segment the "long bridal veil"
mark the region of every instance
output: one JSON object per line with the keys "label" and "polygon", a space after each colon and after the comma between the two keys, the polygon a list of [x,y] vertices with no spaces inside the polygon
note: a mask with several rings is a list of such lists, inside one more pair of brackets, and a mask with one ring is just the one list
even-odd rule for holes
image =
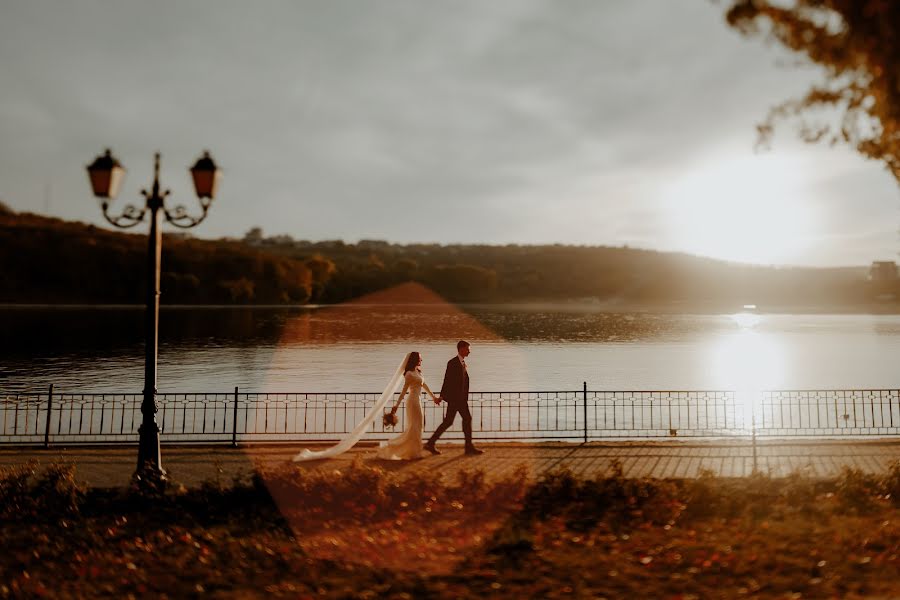
{"label": "long bridal veil", "polygon": [[404,374],[404,369],[409,359],[411,353],[407,353],[393,375],[379,398],[361,422],[338,443],[330,448],[320,451],[303,450],[293,458],[294,462],[331,458],[339,455],[350,449],[360,440],[377,416],[381,414],[385,406],[393,396]]}

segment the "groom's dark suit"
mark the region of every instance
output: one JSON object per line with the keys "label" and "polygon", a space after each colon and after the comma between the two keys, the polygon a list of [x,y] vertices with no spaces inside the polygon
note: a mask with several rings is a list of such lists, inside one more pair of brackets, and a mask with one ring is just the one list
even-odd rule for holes
{"label": "groom's dark suit", "polygon": [[457,413],[461,415],[466,447],[472,446],[472,419],[468,404],[469,378],[465,366],[457,355],[448,362],[440,394],[441,398],[447,402],[447,410],[445,418],[429,439],[428,444],[433,445],[443,432],[453,424]]}

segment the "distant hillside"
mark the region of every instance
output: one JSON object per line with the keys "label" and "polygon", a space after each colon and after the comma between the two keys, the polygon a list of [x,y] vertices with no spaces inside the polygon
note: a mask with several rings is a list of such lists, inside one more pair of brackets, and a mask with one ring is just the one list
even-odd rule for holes
{"label": "distant hillside", "polygon": [[[0,213],[0,303],[144,303],[145,297],[147,234],[128,234],[109,231],[86,224],[6,211]],[[237,242],[205,241],[181,238],[163,233],[162,302],[167,304],[190,303],[303,303],[309,300],[312,290],[312,272],[302,261],[262,251]]]}
{"label": "distant hillside", "polygon": [[766,267],[731,263],[695,256],[622,247],[482,245],[393,244],[372,239],[349,245],[339,240],[316,242],[290,240],[288,236],[263,237],[258,229],[253,229],[244,238],[248,244],[287,256],[306,259],[312,256],[326,256],[335,268],[325,288],[316,293],[317,301],[338,302],[406,281],[419,281],[451,300],[480,302],[527,301],[586,301],[613,309],[661,309],[682,311],[735,310],[746,304],[757,304],[761,310],[856,311],[896,311],[900,305],[889,296],[900,297],[900,282],[875,284],[867,280],[868,267],[823,269]]}
{"label": "distant hillside", "polygon": [[[409,281],[420,282],[451,302],[482,302],[585,301],[613,309],[660,309],[686,311],[735,310],[745,304],[756,304],[763,310],[899,311],[900,282],[868,282],[866,268],[823,269],[762,267],[728,263],[699,257],[621,247],[399,244],[368,240],[357,243],[296,241],[287,236],[265,237],[255,228],[242,240],[197,240],[164,233],[162,296],[163,303],[338,303]],[[146,233],[127,234],[45,217],[0,211],[0,302],[47,303],[142,303],[145,275]]]}

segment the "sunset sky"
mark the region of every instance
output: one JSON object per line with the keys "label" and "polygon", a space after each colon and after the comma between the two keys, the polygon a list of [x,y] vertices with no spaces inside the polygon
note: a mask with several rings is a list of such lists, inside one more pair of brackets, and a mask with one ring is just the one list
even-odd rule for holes
{"label": "sunset sky", "polygon": [[862,265],[874,260],[895,260],[900,249],[900,189],[880,164],[864,161],[848,149],[805,146],[794,139],[794,125],[786,123],[768,153],[754,153],[755,127],[771,105],[801,93],[819,74],[814,68],[791,65],[794,59],[725,27],[722,5],[705,0],[459,1],[173,1],[143,2],[2,0],[0,18],[0,198],[12,208],[102,224],[99,210],[90,193],[84,166],[108,145],[129,170],[117,208],[139,199],[138,190],[150,183],[153,151],[163,152],[163,184],[190,207],[193,197],[186,169],[207,147],[225,171],[220,194],[208,220],[193,233],[201,237],[240,236],[252,226],[299,239],[382,239],[401,242],[624,245],[701,254],[730,260],[801,265]]}

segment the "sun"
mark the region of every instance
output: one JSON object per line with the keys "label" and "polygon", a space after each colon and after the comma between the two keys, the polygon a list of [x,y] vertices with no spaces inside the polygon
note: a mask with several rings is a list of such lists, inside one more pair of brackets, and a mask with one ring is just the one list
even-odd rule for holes
{"label": "sun", "polygon": [[687,171],[668,186],[663,198],[666,213],[665,226],[668,230],[668,241],[672,249],[731,261],[766,264],[787,263],[797,260],[808,246],[809,237],[815,227],[816,214],[810,201],[805,177],[810,167],[797,158],[767,154],[710,158]]}

